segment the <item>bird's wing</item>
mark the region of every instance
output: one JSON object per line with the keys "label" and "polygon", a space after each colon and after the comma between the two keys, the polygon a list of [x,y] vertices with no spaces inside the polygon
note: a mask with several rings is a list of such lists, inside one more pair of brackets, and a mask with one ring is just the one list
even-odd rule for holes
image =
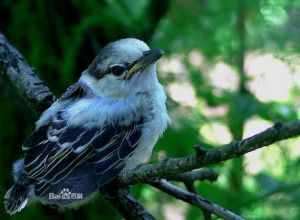
{"label": "bird's wing", "polygon": [[98,186],[106,184],[120,172],[125,165],[127,159],[133,152],[140,142],[143,120],[141,119],[128,125],[119,125],[119,123],[111,123],[100,126],[88,127],[84,125],[80,125],[76,126],[68,124],[69,117],[66,116],[64,111],[59,111],[48,124],[37,129],[23,144],[22,148],[25,152],[24,163],[28,178],[35,180],[38,183],[35,189],[37,195],[41,195],[47,188],[51,184],[59,183],[77,168],[84,165],[84,163],[89,163],[93,165],[94,171],[98,177]]}

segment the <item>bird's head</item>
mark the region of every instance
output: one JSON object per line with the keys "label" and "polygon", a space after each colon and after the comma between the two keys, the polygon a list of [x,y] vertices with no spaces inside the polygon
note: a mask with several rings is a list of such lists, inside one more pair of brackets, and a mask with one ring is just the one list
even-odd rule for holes
{"label": "bird's head", "polygon": [[163,55],[163,51],[158,49],[149,49],[146,43],[137,39],[129,38],[127,39],[123,39],[110,43],[100,50],[100,51],[91,64],[84,73],[82,77],[94,90],[97,95],[105,97],[120,98],[135,94],[141,92],[146,92],[158,86],[158,82],[156,72],[156,61]]}

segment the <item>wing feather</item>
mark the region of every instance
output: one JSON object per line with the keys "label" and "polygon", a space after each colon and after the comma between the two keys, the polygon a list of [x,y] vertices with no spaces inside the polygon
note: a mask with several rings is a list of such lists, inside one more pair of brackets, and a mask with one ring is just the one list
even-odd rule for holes
{"label": "wing feather", "polygon": [[121,125],[117,123],[106,124],[101,126],[87,127],[86,125],[76,126],[67,124],[70,119],[64,112],[58,112],[48,124],[37,129],[23,144],[23,149],[25,152],[24,164],[28,177],[36,181],[36,194],[41,195],[46,192],[49,187],[62,181],[67,180],[69,176],[72,178],[72,173],[76,173],[85,163],[90,163],[94,169],[95,174],[98,176],[98,184],[102,185],[107,183],[117,175],[122,170],[126,163],[126,159],[133,153],[141,140],[143,120],[141,119],[128,125]]}

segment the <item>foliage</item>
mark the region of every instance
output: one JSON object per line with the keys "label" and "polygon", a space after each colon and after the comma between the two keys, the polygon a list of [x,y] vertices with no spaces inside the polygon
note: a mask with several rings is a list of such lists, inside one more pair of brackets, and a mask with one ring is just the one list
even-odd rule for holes
{"label": "foliage", "polygon": [[[165,86],[169,97],[168,106],[173,123],[158,143],[153,154],[151,161],[190,154],[193,150],[192,144],[200,143],[208,148],[254,134],[274,122],[296,119],[299,115],[300,59],[299,17],[300,3],[294,0],[230,0],[226,1],[186,0],[163,1],[153,0],[89,0],[85,1],[73,0],[58,1],[24,0],[2,0],[0,4],[0,29],[19,50],[47,84],[58,96],[71,84],[76,81],[80,74],[92,60],[98,50],[106,43],[123,37],[135,37],[146,41],[153,47],[165,49],[166,55],[158,66],[160,79]],[[198,182],[196,186],[201,195],[249,219],[300,219],[300,180],[299,139],[278,143],[276,147],[264,149],[228,163],[213,166],[221,173],[217,183]],[[13,180],[10,174],[12,162],[21,156],[21,143],[32,130],[37,116],[30,111],[18,97],[6,78],[0,75],[0,161],[1,167],[0,194],[1,198]],[[10,217],[4,213],[4,206],[0,205],[0,219],[54,218],[68,219],[121,219],[120,215],[105,201],[98,196],[95,200],[78,209],[59,212],[51,208],[34,204],[17,215]],[[133,186],[133,192],[158,219],[169,219],[182,216],[187,219],[203,219],[202,214],[197,208],[187,206],[145,185]]]}

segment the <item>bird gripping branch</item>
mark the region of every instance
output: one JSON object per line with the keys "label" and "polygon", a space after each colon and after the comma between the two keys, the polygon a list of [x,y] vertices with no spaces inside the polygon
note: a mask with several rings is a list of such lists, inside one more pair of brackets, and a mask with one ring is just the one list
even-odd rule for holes
{"label": "bird gripping branch", "polygon": [[164,131],[170,121],[166,108],[166,96],[162,86],[158,81],[156,71],[156,62],[164,53],[159,49],[151,49],[142,41],[130,38],[116,41],[109,44],[102,49],[90,65],[82,74],[78,82],[68,88],[64,94],[44,112],[36,123],[35,131],[26,139],[22,146],[24,153],[24,158],[15,162],[13,168],[14,185],[6,192],[4,199],[6,209],[9,214],[14,214],[24,208],[28,201],[37,200],[44,204],[49,204],[61,207],[77,206],[87,201],[96,190],[108,184],[121,172],[135,167],[151,155],[152,150],[159,137]]}

